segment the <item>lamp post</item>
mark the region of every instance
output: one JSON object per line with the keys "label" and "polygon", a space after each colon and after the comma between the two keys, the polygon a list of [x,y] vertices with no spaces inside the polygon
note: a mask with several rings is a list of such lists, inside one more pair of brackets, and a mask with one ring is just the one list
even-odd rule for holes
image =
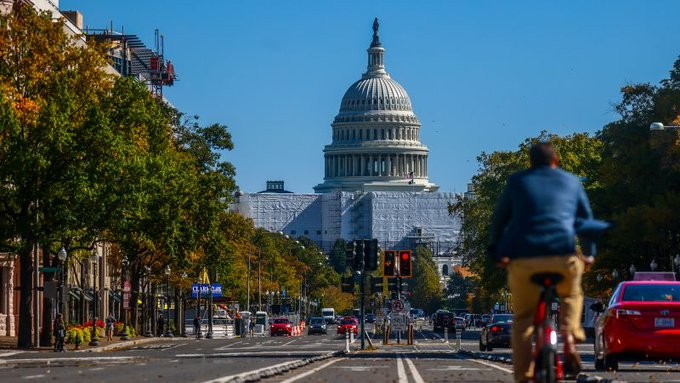
{"label": "lamp post", "polygon": [[655,259],[651,259],[653,260],[651,261],[649,267],[650,265],[650,269],[653,273],[655,271],[658,265]]}
{"label": "lamp post", "polygon": [[59,312],[63,314],[65,311],[64,303],[65,304],[64,294],[65,276],[65,272],[67,268],[66,262],[67,258],[67,253],[64,247],[62,247],[57,254],[58,259],[60,264],[59,266],[60,272],[59,298],[58,307]]}
{"label": "lamp post", "polygon": [[126,276],[129,264],[128,256],[124,256],[122,260],[122,267],[123,267],[121,275],[121,290],[122,294],[121,297],[121,301],[123,308],[123,323],[124,321],[123,333],[120,339],[124,341],[129,340],[127,333],[128,321],[128,316],[129,296],[127,299],[127,306],[126,303],[126,295],[130,293],[126,290]]}
{"label": "lamp post", "polygon": [[170,281],[171,269],[169,265],[167,265],[165,269],[166,279],[166,303],[167,307],[166,314],[166,328],[165,337],[173,337],[173,335],[170,330],[169,322],[170,318],[170,299],[169,290],[170,286],[169,281]]}
{"label": "lamp post", "polygon": [[614,269],[612,272],[612,276],[615,281],[618,279],[619,275],[619,274],[618,270]]}
{"label": "lamp post", "polygon": [[600,274],[598,274],[596,278],[598,283],[602,281],[603,280],[603,276]]}
{"label": "lamp post", "polygon": [[675,266],[679,268],[680,271],[680,254],[676,254],[676,255],[673,260],[675,264]]}
{"label": "lamp post", "polygon": [[97,272],[97,266],[99,255],[96,250],[92,257],[94,283],[93,286],[93,305],[92,336],[89,345],[95,347],[99,345],[97,332],[96,328],[97,316],[97,306],[99,295],[97,288],[97,281],[98,277]]}
{"label": "lamp post", "polygon": [[149,316],[153,317],[152,312],[152,308],[150,303],[153,303],[153,300],[151,296],[151,285],[150,280],[151,266],[144,266],[146,279],[146,286],[147,292],[144,301],[145,302],[144,307],[146,307],[146,312],[143,316],[145,320],[146,328],[146,332],[145,337],[152,337],[153,335],[152,329],[152,325],[151,321],[155,318],[149,319]]}
{"label": "lamp post", "polygon": [[[186,317],[185,313],[186,307],[186,299],[182,290],[182,286],[180,283],[180,291],[181,307],[181,311],[180,309],[181,314],[179,317],[181,321],[181,335],[182,337],[186,337]],[[187,276],[187,272],[183,272],[181,276],[182,277],[182,281],[186,280]]]}
{"label": "lamp post", "polygon": [[634,276],[636,272],[636,268],[632,263],[630,267],[629,266],[629,271],[631,279],[635,277]]}

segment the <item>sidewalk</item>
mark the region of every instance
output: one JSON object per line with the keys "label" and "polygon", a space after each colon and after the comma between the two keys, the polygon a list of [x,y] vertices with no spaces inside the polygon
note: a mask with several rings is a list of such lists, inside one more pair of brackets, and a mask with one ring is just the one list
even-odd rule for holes
{"label": "sidewalk", "polygon": [[[64,348],[66,352],[99,352],[134,346],[135,345],[157,341],[184,340],[188,338],[177,337],[173,338],[155,337],[145,337],[139,336],[126,341],[122,341],[118,337],[114,337],[112,341],[107,341],[105,338],[99,339],[99,346],[90,346],[87,343],[81,344],[76,351],[74,344],[66,344]],[[0,350],[17,350],[17,337],[0,336]],[[54,346],[50,346],[48,347],[37,347],[20,351],[54,352]]]}

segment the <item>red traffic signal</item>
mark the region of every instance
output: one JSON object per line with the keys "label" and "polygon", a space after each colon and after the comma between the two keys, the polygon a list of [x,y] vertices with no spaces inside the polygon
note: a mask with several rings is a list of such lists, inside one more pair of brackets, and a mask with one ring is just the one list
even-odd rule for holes
{"label": "red traffic signal", "polygon": [[412,252],[409,250],[399,250],[399,276],[408,278],[412,277]]}

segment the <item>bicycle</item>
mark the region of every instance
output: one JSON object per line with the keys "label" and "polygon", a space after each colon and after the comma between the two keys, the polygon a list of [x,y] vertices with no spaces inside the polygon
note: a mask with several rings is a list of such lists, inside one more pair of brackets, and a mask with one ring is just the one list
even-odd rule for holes
{"label": "bicycle", "polygon": [[557,295],[555,286],[564,278],[562,274],[556,273],[538,273],[531,276],[531,281],[541,287],[541,292],[534,318],[535,339],[534,358],[534,382],[539,383],[552,383],[565,378],[564,374],[563,365],[557,351],[557,332],[549,313]]}

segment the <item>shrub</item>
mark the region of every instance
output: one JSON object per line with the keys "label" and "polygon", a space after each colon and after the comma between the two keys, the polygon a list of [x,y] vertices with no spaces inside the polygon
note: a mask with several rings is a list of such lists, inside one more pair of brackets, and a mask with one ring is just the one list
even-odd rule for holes
{"label": "shrub", "polygon": [[122,322],[115,322],[114,325],[114,335],[119,336],[123,335],[124,331],[125,324]]}

